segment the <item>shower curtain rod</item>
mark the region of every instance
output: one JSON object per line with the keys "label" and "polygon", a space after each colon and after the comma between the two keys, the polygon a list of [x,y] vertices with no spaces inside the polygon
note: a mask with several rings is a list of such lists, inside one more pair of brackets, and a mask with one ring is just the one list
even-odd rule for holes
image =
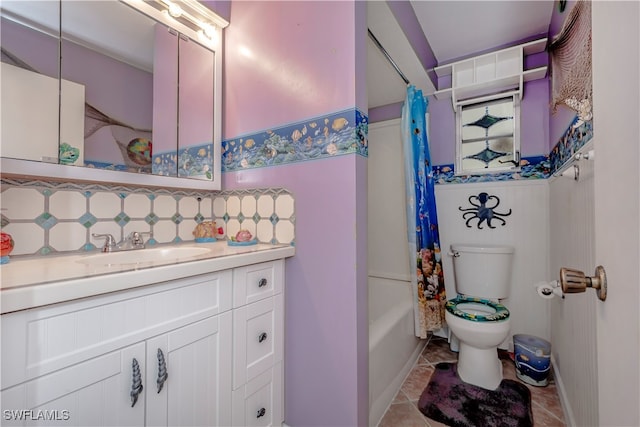
{"label": "shower curtain rod", "polygon": [[408,86],[410,82],[398,66],[378,40],[374,35],[370,29],[368,29],[369,36],[376,45],[394,68],[399,75]]}

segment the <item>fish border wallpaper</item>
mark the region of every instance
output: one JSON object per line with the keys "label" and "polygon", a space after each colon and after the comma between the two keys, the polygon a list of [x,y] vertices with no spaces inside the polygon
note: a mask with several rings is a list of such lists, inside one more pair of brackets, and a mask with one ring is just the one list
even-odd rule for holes
{"label": "fish border wallpaper", "polygon": [[[222,146],[222,173],[319,159],[353,153],[368,157],[368,117],[355,108],[342,111],[223,141]],[[583,121],[576,116],[549,154],[523,157],[520,163],[520,171],[474,175],[455,175],[453,163],[433,166],[435,184],[448,184],[540,179],[548,179],[582,147],[593,138],[593,120]]]}
{"label": "fish border wallpaper", "polygon": [[227,172],[287,164],[355,153],[367,157],[368,153],[368,117],[355,108],[325,115],[223,141],[222,146],[222,171]]}
{"label": "fish border wallpaper", "polygon": [[523,157],[520,162],[521,171],[493,173],[478,175],[455,175],[454,164],[436,165],[433,168],[434,179],[436,184],[452,184],[465,183],[488,182],[529,179],[547,179],[550,175],[550,168],[548,156],[534,156],[530,157]]}
{"label": "fish border wallpaper", "polygon": [[211,180],[213,168],[213,141],[196,146],[181,148],[177,151],[171,151],[152,155],[152,171],[153,175],[170,176],[191,177]]}
{"label": "fish border wallpaper", "polygon": [[545,156],[541,155],[522,158],[520,163],[521,171],[474,175],[455,175],[454,164],[433,165],[433,173],[436,184],[446,184],[469,183],[537,179],[548,179],[558,170],[583,146],[593,138],[593,120],[583,121],[576,116],[549,154]]}
{"label": "fish border wallpaper", "polygon": [[570,160],[573,155],[593,138],[593,119],[586,121],[581,120],[579,116],[576,116],[563,135],[551,151],[549,155],[551,170],[551,174],[560,169],[566,162]]}
{"label": "fish border wallpaper", "polygon": [[213,142],[203,144],[172,151],[156,154],[152,154],[152,170],[143,172],[125,164],[114,164],[95,161],[85,160],[85,166],[109,170],[126,171],[151,174],[162,176],[174,176],[196,178],[209,180],[213,180]]}

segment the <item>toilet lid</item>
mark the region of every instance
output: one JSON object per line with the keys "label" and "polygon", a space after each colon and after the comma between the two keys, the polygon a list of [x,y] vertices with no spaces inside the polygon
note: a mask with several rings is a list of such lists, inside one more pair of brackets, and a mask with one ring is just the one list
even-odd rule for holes
{"label": "toilet lid", "polygon": [[[509,317],[509,311],[504,305],[490,300],[467,296],[461,295],[454,299],[446,302],[446,310],[457,317],[477,322],[491,322],[504,320]],[[463,304],[468,304],[481,305],[490,308],[493,312],[489,314],[470,313],[462,310],[463,307],[457,307]]]}

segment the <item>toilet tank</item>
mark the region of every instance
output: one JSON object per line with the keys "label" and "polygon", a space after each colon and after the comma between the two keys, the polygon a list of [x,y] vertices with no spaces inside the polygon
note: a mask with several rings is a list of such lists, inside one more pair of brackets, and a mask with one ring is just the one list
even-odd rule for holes
{"label": "toilet tank", "polygon": [[514,247],[508,246],[463,244],[451,244],[456,289],[458,293],[488,299],[501,299],[509,297],[512,277],[512,262]]}

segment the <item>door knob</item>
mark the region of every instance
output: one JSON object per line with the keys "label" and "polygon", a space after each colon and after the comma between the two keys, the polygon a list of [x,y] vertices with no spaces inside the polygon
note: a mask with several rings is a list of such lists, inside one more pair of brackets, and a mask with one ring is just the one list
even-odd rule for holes
{"label": "door knob", "polygon": [[595,276],[586,276],[585,273],[579,270],[563,267],[560,271],[560,281],[563,293],[578,293],[585,292],[586,288],[590,287],[596,290],[598,298],[603,301],[606,300],[607,290],[607,283],[605,269],[601,266],[596,267]]}

